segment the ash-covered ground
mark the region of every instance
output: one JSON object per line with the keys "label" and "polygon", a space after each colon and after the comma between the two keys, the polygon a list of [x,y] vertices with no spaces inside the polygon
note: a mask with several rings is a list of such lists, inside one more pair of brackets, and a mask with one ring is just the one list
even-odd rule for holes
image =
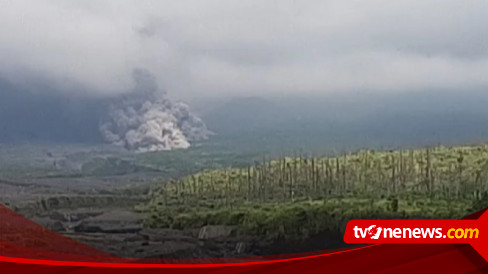
{"label": "ash-covered ground", "polygon": [[[215,151],[209,156],[206,146],[198,146],[182,151],[178,150],[148,153],[133,153],[117,146],[55,145],[0,145],[0,202],[31,220],[48,228],[78,241],[118,256],[133,258],[209,258],[250,256],[266,254],[283,254],[287,247],[272,246],[258,238],[235,236],[234,227],[226,226],[206,226],[195,229],[149,229],[144,226],[145,215],[136,210],[137,205],[147,201],[152,188],[159,186],[172,178],[176,178],[202,169],[218,167],[236,161],[226,153]],[[253,162],[251,157],[240,161]],[[290,252],[298,251],[291,248]]]}

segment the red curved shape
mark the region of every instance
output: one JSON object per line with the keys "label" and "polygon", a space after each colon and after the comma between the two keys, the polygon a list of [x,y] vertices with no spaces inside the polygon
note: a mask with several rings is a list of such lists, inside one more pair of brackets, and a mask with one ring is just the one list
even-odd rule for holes
{"label": "red curved shape", "polygon": [[208,268],[242,266],[248,266],[281,263],[302,260],[313,259],[326,256],[330,256],[348,252],[352,252],[374,246],[366,246],[359,248],[317,255],[304,257],[291,258],[278,260],[258,261],[235,263],[207,264],[162,264],[140,263],[117,263],[95,262],[60,261],[52,260],[45,260],[31,259],[8,257],[0,256],[0,261],[5,262],[40,265],[59,266],[72,266],[95,267],[104,267],[127,268]]}
{"label": "red curved shape", "polygon": [[108,271],[115,271],[119,273],[130,273],[159,271],[185,273],[197,270],[204,273],[209,272],[235,273],[258,272],[298,272],[302,273],[322,271],[361,272],[397,272],[430,271],[461,272],[488,271],[488,264],[470,245],[432,244],[425,245],[417,244],[398,245],[392,244],[386,244],[364,246],[351,249],[315,253],[242,258],[230,258],[203,260],[180,260],[130,259],[118,257],[79,243],[45,228],[27,219],[5,207],[0,205],[0,269],[12,271],[32,271],[36,273],[46,273],[54,272],[61,273],[75,271],[85,273]]}

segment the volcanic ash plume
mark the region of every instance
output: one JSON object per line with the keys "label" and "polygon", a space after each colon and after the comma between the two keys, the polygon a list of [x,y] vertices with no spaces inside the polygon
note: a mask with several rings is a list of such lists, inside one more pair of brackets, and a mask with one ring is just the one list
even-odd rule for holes
{"label": "volcanic ash plume", "polygon": [[190,148],[191,142],[206,139],[211,135],[202,120],[190,112],[189,108],[186,104],[169,100],[164,92],[159,91],[154,79],[147,71],[139,70],[134,71],[134,78],[136,85],[134,92],[123,96],[110,105],[107,117],[102,120],[100,124],[100,130],[105,140],[109,143],[121,146],[133,151],[142,152]]}

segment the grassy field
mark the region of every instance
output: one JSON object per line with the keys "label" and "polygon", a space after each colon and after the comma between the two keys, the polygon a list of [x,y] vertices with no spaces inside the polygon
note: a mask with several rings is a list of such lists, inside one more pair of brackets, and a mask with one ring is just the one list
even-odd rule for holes
{"label": "grassy field", "polygon": [[488,205],[488,145],[465,147],[439,147],[424,149],[385,151],[362,151],[335,157],[315,158],[301,155],[260,162],[244,168],[227,168],[208,170],[165,183],[154,189],[149,203],[137,207],[141,211],[148,213],[146,225],[152,227],[195,228],[205,225],[236,225],[239,233],[264,236],[270,239],[291,238],[301,239],[325,232],[341,234],[348,220],[356,218],[460,218]]}

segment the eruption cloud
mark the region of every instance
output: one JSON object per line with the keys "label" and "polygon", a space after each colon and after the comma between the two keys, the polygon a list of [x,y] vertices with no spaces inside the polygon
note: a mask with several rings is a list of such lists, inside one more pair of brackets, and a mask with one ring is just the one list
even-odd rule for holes
{"label": "eruption cloud", "polygon": [[164,91],[159,90],[154,78],[147,70],[137,69],[133,72],[135,87],[133,92],[118,97],[110,104],[107,115],[100,122],[100,131],[105,141],[112,144],[124,147],[129,150],[139,152],[146,152],[177,149],[185,149],[190,147],[192,142],[208,139],[212,134],[201,119],[190,112],[188,105],[180,102],[174,102],[169,99]]}

